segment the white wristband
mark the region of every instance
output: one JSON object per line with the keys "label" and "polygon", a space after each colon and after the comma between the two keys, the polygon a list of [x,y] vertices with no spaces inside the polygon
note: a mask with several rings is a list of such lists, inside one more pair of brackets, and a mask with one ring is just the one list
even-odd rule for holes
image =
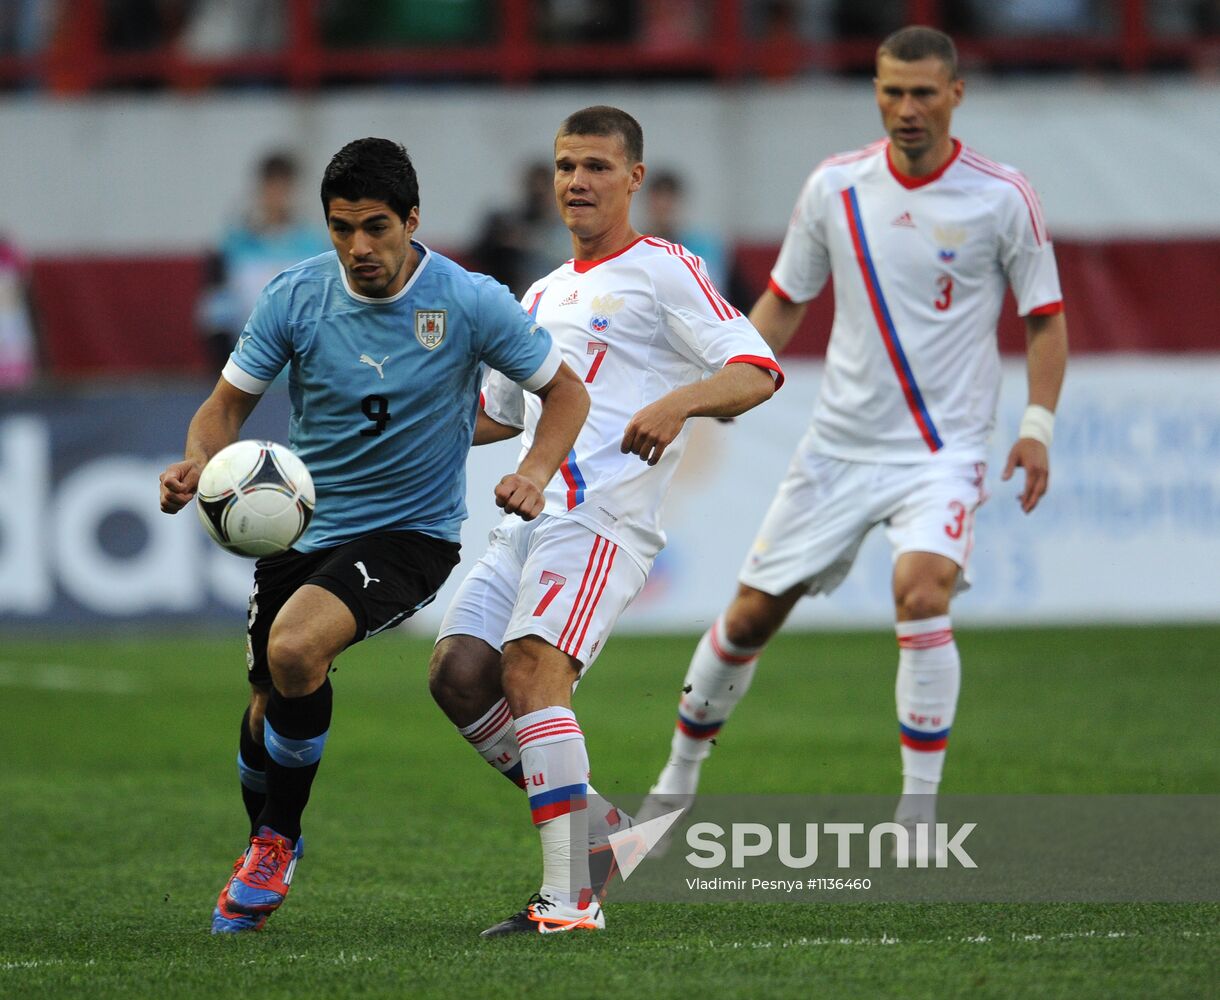
{"label": "white wristband", "polygon": [[1018,438],[1028,438],[1038,441],[1048,448],[1052,444],[1054,420],[1054,413],[1045,407],[1031,403],[1026,409],[1020,423],[1018,434]]}

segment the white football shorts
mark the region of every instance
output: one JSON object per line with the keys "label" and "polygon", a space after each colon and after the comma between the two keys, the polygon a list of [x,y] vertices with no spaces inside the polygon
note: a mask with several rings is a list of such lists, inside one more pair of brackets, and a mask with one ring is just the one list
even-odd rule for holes
{"label": "white football shorts", "polygon": [[758,532],[738,578],[741,583],[775,596],[803,583],[810,595],[831,593],[849,573],[866,534],[879,524],[885,525],[894,561],[904,552],[930,552],[946,556],[960,567],[956,591],[968,590],[971,580],[969,559],[973,546],[975,513],[988,497],[984,487],[985,463],[925,463],[900,465],[846,461],[808,452],[798,449]]}
{"label": "white football shorts", "polygon": [[586,671],[605,645],[618,618],[643,587],[647,576],[636,561],[615,543],[577,522],[545,515],[530,522],[507,516],[490,534],[488,549],[468,574],[448,607],[437,640],[456,634],[477,636],[498,650],[513,639],[535,634],[576,659]]}

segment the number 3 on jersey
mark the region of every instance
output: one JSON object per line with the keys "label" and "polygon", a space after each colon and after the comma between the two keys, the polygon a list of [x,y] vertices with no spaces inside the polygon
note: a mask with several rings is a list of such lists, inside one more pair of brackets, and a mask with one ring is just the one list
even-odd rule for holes
{"label": "number 3 on jersey", "polygon": [[941,273],[937,279],[937,285],[940,291],[940,295],[934,302],[935,308],[940,311],[945,311],[951,306],[954,287],[954,282],[952,276],[946,273]]}

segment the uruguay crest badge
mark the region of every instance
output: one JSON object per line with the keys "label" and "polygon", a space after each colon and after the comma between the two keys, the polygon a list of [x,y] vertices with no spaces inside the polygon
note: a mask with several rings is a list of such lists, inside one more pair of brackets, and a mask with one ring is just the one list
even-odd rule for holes
{"label": "uruguay crest badge", "polygon": [[446,316],[447,310],[415,310],[414,317],[415,335],[420,344],[426,349],[430,351],[439,346],[445,337],[446,329]]}

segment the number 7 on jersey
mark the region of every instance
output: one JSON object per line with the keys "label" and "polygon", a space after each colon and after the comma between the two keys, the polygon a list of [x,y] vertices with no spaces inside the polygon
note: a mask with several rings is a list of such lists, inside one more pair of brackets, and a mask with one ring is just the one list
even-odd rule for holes
{"label": "number 7 on jersey", "polygon": [[608,343],[597,341],[588,341],[587,354],[592,355],[593,359],[584,381],[588,384],[593,382],[601,365],[606,353],[608,349]]}

